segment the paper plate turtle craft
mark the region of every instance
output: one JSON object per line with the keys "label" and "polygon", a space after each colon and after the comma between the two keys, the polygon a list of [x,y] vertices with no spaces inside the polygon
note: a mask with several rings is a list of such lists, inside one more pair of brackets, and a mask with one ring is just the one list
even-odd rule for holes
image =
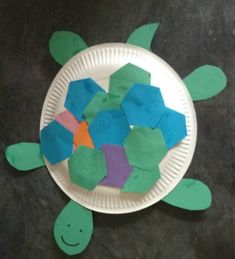
{"label": "paper plate turtle craft", "polygon": [[[151,85],[151,73],[131,63],[127,63],[112,73],[109,79],[109,88],[106,92],[98,82],[89,77],[69,81],[65,96],[63,111],[59,112],[40,130],[40,144],[34,143],[20,143],[9,146],[6,151],[6,157],[9,163],[18,170],[25,171],[34,169],[45,165],[55,167],[65,162],[68,168],[67,172],[71,185],[92,192],[99,186],[107,186],[104,188],[114,188],[121,193],[144,195],[161,179],[160,163],[171,149],[175,148],[188,134],[187,130],[186,115],[166,105],[162,91],[157,85]],[[76,202],[71,200],[57,217],[54,227],[54,237],[61,250],[70,255],[81,253],[87,246],[91,238],[93,230],[92,211]],[[183,179],[161,200],[176,207],[189,210],[204,210],[210,207],[211,201],[211,194],[209,188],[200,181],[192,179]],[[226,85],[226,77],[221,69],[210,65],[205,65],[196,69],[183,80],[193,100],[205,100],[218,94]],[[88,47],[78,34],[65,31],[54,32],[49,43],[50,53],[57,62],[63,65],[75,55]],[[142,26],[136,29],[129,37],[127,43],[149,50],[153,36],[159,25],[155,23]]]}

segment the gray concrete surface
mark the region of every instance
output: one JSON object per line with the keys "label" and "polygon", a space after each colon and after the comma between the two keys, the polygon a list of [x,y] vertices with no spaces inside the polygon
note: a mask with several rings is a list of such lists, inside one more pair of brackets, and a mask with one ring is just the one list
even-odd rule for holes
{"label": "gray concrete surface", "polygon": [[161,202],[138,213],[116,216],[94,213],[94,222],[95,226],[93,238],[87,250],[74,258],[130,259],[134,258],[179,259],[205,259],[216,258],[231,259],[235,257],[235,95],[235,1],[229,0],[153,1],[128,0],[120,1],[97,0],[75,1],[64,0],[58,1],[0,0],[0,258],[68,258],[56,246],[52,233],[54,220],[68,200],[55,184],[45,168],[26,173],[17,172],[6,163],[4,153],[6,147],[10,144],[22,141],[38,141],[39,122],[42,105],[49,86],[60,67],[48,54],[48,39],[55,30],[70,30],[80,34],[90,46],[95,44],[107,42],[124,42],[131,31],[138,26],[150,22],[159,21],[161,26],[152,44],[153,51],[165,60],[183,77],[199,66],[207,63],[219,66],[225,71],[228,77],[228,86],[220,95],[206,102],[197,102],[195,106],[198,120],[198,140],[195,155],[186,176],[200,179],[209,185],[213,194],[213,203],[211,208],[204,212],[186,212],[169,206]]}

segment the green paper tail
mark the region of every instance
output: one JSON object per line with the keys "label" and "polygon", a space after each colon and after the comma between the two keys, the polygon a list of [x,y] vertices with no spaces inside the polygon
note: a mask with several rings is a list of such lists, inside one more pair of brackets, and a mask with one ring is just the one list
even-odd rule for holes
{"label": "green paper tail", "polygon": [[69,255],[73,255],[81,253],[85,249],[89,243],[93,232],[93,222],[92,211],[88,210],[77,203],[71,200],[64,208],[58,216],[55,222],[54,229],[54,236],[57,244],[62,251]]}
{"label": "green paper tail", "polygon": [[150,50],[151,44],[153,37],[159,26],[159,24],[157,23],[153,23],[151,24],[147,24],[140,27],[134,30],[130,35],[127,41],[127,43],[134,45],[136,45],[146,49]]}
{"label": "green paper tail", "polygon": [[62,65],[63,65],[71,58],[76,54],[83,50],[87,48],[87,46],[84,40],[78,35],[72,32],[66,31],[58,31],[54,32],[49,41],[49,49],[50,53],[55,60],[57,62]]}
{"label": "green paper tail", "polygon": [[7,148],[6,153],[6,158],[10,165],[17,169],[18,170],[22,171],[26,171],[34,169],[41,167],[45,165],[42,154],[41,153],[39,144],[35,143],[26,143],[23,142],[12,145],[11,145]]}
{"label": "green paper tail", "polygon": [[176,207],[181,208],[186,210],[195,211],[208,209],[210,206],[212,201],[212,197],[211,193],[209,189],[205,184],[200,181],[192,179],[182,179],[180,183],[165,197],[161,200],[167,203]]}
{"label": "green paper tail", "polygon": [[187,87],[189,92],[191,96],[194,101],[205,100],[215,96],[218,94],[225,88],[227,81],[226,75],[224,73],[221,69],[215,66],[209,65],[205,65],[196,69],[186,77],[184,78],[184,82]]}

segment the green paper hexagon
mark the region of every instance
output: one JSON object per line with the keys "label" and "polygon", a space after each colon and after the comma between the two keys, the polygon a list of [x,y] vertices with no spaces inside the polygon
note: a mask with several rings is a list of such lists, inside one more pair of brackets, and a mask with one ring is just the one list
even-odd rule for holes
{"label": "green paper hexagon", "polygon": [[122,188],[121,191],[124,192],[132,192],[143,193],[147,192],[153,187],[156,182],[160,177],[160,173],[159,168],[158,166],[157,168],[151,171],[145,170],[138,168],[134,168],[131,174],[128,178],[125,184]]}
{"label": "green paper hexagon", "polygon": [[83,146],[79,146],[79,147],[76,152],[72,155],[68,162],[69,171],[70,177],[72,182],[86,189],[91,190],[95,188],[98,184],[106,175],[106,165],[104,156],[102,152],[95,149],[93,149]]}
{"label": "green paper hexagon", "polygon": [[151,84],[150,83],[150,74],[146,71],[137,66],[136,66],[132,64],[127,64],[119,69],[110,76],[109,91],[109,92],[113,94],[118,95],[122,98],[125,96],[128,91],[133,85],[135,83]]}
{"label": "green paper hexagon", "polygon": [[84,111],[84,114],[88,123],[91,124],[97,113],[104,110],[111,109],[119,107],[120,101],[120,96],[112,94],[107,94],[102,92],[98,92],[92,99]]}
{"label": "green paper hexagon", "polygon": [[129,134],[124,143],[125,152],[127,156],[129,164],[135,167],[142,168],[140,169],[148,170],[152,171],[160,162],[164,158],[167,153],[168,149],[166,145],[165,141],[160,129],[154,129],[135,126]]}

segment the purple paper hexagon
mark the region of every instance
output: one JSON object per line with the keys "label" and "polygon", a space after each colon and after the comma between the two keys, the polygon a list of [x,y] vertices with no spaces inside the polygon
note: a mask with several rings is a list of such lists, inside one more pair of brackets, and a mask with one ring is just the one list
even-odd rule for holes
{"label": "purple paper hexagon", "polygon": [[102,150],[104,154],[106,162],[107,174],[107,176],[102,180],[100,184],[103,185],[121,188],[124,185],[132,171],[132,166],[129,165],[128,162],[127,158],[125,154],[124,148],[121,146],[105,144],[106,145],[102,145]]}

